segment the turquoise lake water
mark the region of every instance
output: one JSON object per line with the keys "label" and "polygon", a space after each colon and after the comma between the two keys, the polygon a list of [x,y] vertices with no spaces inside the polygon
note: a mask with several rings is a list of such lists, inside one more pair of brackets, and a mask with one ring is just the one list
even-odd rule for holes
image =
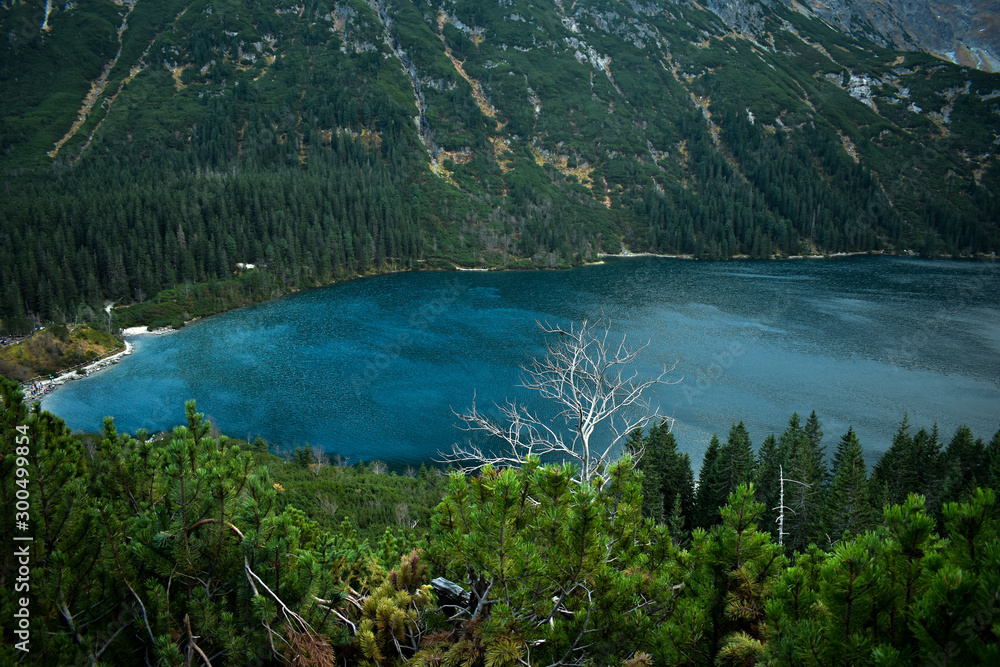
{"label": "turquoise lake water", "polygon": [[43,407],[64,418],[72,429],[100,430],[104,415],[113,416],[120,431],[169,429],[183,420],[184,401],[193,398],[225,434],[244,438],[258,435],[283,447],[307,443],[359,460],[383,459],[393,464],[428,460],[467,436],[455,428],[455,411],[513,398],[545,410],[532,394],[517,386],[521,366],[544,351],[545,338],[535,321],[565,324],[604,314],[618,334],[649,345],[642,355],[645,373],[676,362],[677,385],[658,388],[660,411],[674,417],[678,442],[698,466],[713,431],[724,438],[734,420],[744,420],[756,446],[771,432],[781,433],[794,410],[804,417],[815,409],[822,423],[828,452],[851,424],[866,448],[870,464],[888,445],[906,411],[913,426],[938,424],[946,440],[960,424],[969,424],[976,436],[988,439],[1000,428],[1000,263],[871,257],[819,260],[702,262],[659,258],[613,259],[604,264],[557,272],[424,272],[381,276],[308,291],[202,320],[169,335],[134,337],[135,353],[110,369],[63,386],[44,399]]}

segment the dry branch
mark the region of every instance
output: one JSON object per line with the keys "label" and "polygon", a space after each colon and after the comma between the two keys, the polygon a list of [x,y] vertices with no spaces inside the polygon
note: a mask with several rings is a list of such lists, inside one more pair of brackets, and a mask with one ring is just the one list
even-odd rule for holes
{"label": "dry branch", "polygon": [[[664,368],[655,378],[643,379],[635,366],[636,359],[649,344],[631,347],[624,334],[618,343],[610,340],[611,326],[601,318],[592,324],[586,321],[568,328],[538,323],[543,332],[555,338],[546,345],[546,355],[526,366],[521,386],[534,391],[561,408],[551,421],[544,420],[524,406],[512,401],[494,405],[502,415],[498,421],[479,412],[474,399],[468,412],[456,413],[462,430],[484,434],[500,446],[489,450],[470,442],[453,445],[451,453],[439,453],[441,462],[457,464],[463,472],[472,473],[487,466],[504,467],[521,465],[531,456],[560,458],[578,463],[580,481],[588,481],[600,470],[609,467],[628,434],[656,420],[673,421],[653,408],[647,392],[656,385],[670,385],[679,382],[668,377],[677,364]],[[567,428],[553,426],[561,417]]]}

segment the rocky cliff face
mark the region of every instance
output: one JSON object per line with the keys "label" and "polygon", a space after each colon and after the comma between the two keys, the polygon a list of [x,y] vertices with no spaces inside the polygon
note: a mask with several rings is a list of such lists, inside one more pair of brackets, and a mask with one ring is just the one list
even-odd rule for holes
{"label": "rocky cliff face", "polygon": [[[996,0],[965,0],[961,3],[938,0],[803,0],[779,0],[789,7],[800,12],[816,16],[836,27],[855,36],[863,36],[881,45],[910,50],[922,50],[947,59],[958,64],[991,72],[1000,71],[1000,3]],[[721,15],[725,18],[722,10],[714,9]],[[736,5],[742,3],[718,3]]]}

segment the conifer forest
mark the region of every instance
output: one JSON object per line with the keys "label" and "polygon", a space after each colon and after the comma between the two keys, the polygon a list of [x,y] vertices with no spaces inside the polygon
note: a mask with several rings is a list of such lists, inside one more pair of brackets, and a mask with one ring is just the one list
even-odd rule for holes
{"label": "conifer forest", "polygon": [[[85,0],[70,3],[2,2],[0,21],[9,46],[0,52],[0,168],[4,180],[0,206],[0,333],[18,333],[45,321],[98,320],[106,303],[147,305],[147,320],[168,323],[306,287],[387,270],[466,267],[512,268],[573,266],[624,250],[716,258],[876,252],[965,257],[990,255],[1000,249],[1000,163],[994,158],[1000,74],[952,63],[838,31],[815,16],[771,2],[708,9],[692,2],[627,3],[609,0],[480,3],[463,0]],[[206,292],[197,304],[170,291],[196,285]]]}
{"label": "conifer forest", "polygon": [[[0,499],[10,509],[30,488],[30,509],[22,516],[4,512],[2,532],[8,547],[22,520],[34,527],[34,563],[27,573],[10,547],[0,568],[5,659],[40,665],[214,664],[249,665],[693,665],[994,664],[1000,655],[1000,552],[997,545],[1000,432],[987,443],[964,427],[949,435],[904,423],[869,476],[853,430],[828,439],[814,413],[804,421],[793,413],[783,434],[767,436],[756,451],[741,421],[723,439],[713,436],[695,487],[691,463],[664,422],[631,433],[623,457],[584,483],[573,466],[528,459],[523,467],[485,468],[476,476],[427,467],[388,472],[379,461],[347,463],[301,447],[278,459],[263,443],[220,437],[189,401],[183,423],[170,434],[120,433],[109,418],[101,435],[72,435],[60,418],[24,403],[16,384],[2,380]],[[30,596],[29,654],[17,653],[17,612],[20,596]],[[780,533],[776,517],[782,477],[786,512]]]}
{"label": "conifer forest", "polygon": [[[873,254],[994,262],[1000,247],[1000,74],[963,51],[933,54],[884,29],[891,2],[839,3],[877,8],[846,29],[808,3],[773,0],[497,0],[0,0],[0,357],[0,664],[50,666],[547,667],[779,667],[1000,665],[1000,434],[902,421],[871,469],[856,431],[825,433],[818,414],[790,414],[785,429],[753,441],[744,421],[727,419],[707,443],[678,443],[671,420],[649,411],[603,441],[591,431],[635,410],[646,387],[606,373],[634,355],[588,367],[589,414],[576,395],[577,367],[534,365],[539,394],[563,401],[567,434],[510,404],[505,425],[475,411],[456,416],[464,426],[513,447],[510,459],[488,451],[392,468],[376,458],[353,461],[317,447],[224,436],[193,400],[176,407],[176,429],[126,433],[108,416],[99,434],[73,430],[24,392],[36,380],[129,349],[120,332],[128,327],[169,327],[305,289],[398,271],[562,269],[640,253],[708,260],[762,260]],[[697,471],[688,452],[705,449]]]}

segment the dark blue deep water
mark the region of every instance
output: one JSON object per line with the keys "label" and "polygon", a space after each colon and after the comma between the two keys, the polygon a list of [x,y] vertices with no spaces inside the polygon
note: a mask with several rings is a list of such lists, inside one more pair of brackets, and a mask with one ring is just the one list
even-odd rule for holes
{"label": "dark blue deep water", "polygon": [[466,435],[455,429],[453,410],[467,409],[476,393],[480,407],[509,397],[532,402],[533,396],[517,386],[520,366],[545,349],[536,320],[564,323],[603,315],[632,340],[650,343],[642,358],[652,373],[658,365],[678,363],[673,377],[683,382],[657,391],[662,412],[675,416],[677,439],[698,466],[713,431],[724,438],[734,420],[744,420],[756,445],[770,432],[782,432],[792,412],[819,414],[829,452],[851,424],[872,459],[887,447],[906,411],[913,426],[939,425],[945,439],[963,422],[986,440],[1000,427],[1000,264],[859,257],[820,260],[700,262],[657,258],[623,259],[562,272],[425,272],[383,276],[312,290],[210,318],[168,335],[135,337],[136,352],[114,367],[57,389],[42,405],[65,419],[72,429],[99,430],[105,415],[113,416],[120,431],[169,429],[183,420],[184,401],[193,397],[224,433],[242,438],[258,435],[284,447],[307,443],[360,460],[379,458],[396,464],[429,459]]}

